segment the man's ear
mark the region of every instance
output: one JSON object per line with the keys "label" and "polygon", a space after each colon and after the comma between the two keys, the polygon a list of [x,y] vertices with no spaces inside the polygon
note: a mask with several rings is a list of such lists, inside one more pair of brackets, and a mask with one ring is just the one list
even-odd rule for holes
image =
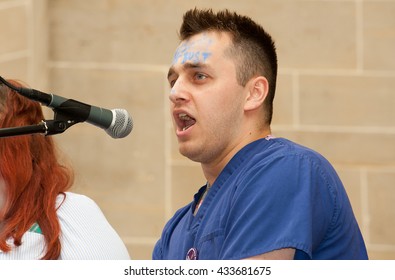
{"label": "man's ear", "polygon": [[247,88],[248,92],[246,97],[246,101],[244,107],[244,111],[254,110],[262,105],[268,93],[269,88],[269,84],[266,78],[262,76],[258,76],[250,80],[247,84]]}

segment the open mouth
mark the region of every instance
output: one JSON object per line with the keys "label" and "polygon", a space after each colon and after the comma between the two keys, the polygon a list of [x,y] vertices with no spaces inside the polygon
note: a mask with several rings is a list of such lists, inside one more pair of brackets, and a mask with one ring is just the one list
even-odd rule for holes
{"label": "open mouth", "polygon": [[180,128],[180,130],[184,131],[191,127],[192,126],[196,123],[196,120],[185,113],[179,113],[178,116],[178,122],[177,120],[178,125]]}

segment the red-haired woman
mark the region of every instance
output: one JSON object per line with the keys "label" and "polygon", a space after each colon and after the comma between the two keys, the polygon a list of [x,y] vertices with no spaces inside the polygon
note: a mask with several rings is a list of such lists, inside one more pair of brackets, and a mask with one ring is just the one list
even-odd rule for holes
{"label": "red-haired woman", "polygon": [[[108,222],[96,203],[86,196],[68,192],[73,182],[73,171],[58,161],[56,148],[52,137],[39,134],[0,138],[0,259],[129,259],[128,251],[119,236]],[[17,127],[37,124],[44,119],[41,105],[20,95],[5,85],[0,84],[0,128]],[[23,86],[14,80],[8,80],[16,87]]]}

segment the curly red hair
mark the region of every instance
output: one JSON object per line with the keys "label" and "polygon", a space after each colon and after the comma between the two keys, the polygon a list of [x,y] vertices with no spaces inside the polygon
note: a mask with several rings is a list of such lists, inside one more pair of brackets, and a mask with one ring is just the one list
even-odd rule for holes
{"label": "curly red hair", "polygon": [[[46,251],[42,259],[58,259],[61,250],[60,237],[61,232],[56,210],[56,199],[59,194],[64,194],[71,186],[73,182],[73,173],[71,169],[63,165],[58,161],[56,148],[52,137],[39,134],[33,134],[13,137],[0,138],[0,174],[3,178],[5,183],[4,204],[0,211],[0,249],[5,252],[9,252],[11,248],[6,241],[12,237],[15,246],[20,246],[23,234],[28,231],[33,224],[37,222],[40,227],[46,243]],[[36,124],[45,119],[40,103],[25,98],[3,84],[0,93],[0,128],[17,127]],[[23,86],[18,81],[12,80],[8,81],[18,87]]]}

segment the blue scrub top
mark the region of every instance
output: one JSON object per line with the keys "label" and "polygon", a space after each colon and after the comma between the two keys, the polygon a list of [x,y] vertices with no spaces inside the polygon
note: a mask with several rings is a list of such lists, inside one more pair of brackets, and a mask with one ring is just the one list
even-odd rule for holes
{"label": "blue scrub top", "polygon": [[343,185],[330,163],[318,153],[282,138],[260,139],[246,146],[236,154],[222,171],[209,191],[195,217],[193,213],[198,200],[205,190],[205,185],[195,194],[194,201],[176,212],[164,228],[161,238],[154,248],[153,259],[241,259],[283,248],[296,248],[295,259],[368,259],[365,244]]}

